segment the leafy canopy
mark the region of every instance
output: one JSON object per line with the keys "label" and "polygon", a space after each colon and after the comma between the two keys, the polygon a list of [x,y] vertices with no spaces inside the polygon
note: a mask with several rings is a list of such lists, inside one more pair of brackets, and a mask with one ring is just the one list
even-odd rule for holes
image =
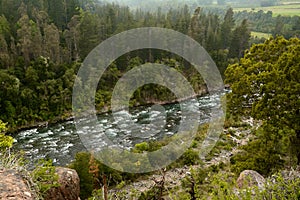
{"label": "leafy canopy", "polygon": [[6,123],[3,123],[0,119],[0,150],[3,149],[7,148],[11,148],[13,143],[13,138],[11,136],[7,136],[4,134],[7,130]]}
{"label": "leafy canopy", "polygon": [[263,44],[259,44],[252,46],[250,50],[246,52],[244,57],[236,64],[230,65],[225,72],[226,78],[225,82],[231,85],[232,91],[229,95],[229,106],[233,113],[238,114],[248,114],[259,120],[266,120],[276,126],[287,126],[295,130],[300,130],[300,116],[299,114],[300,106],[300,41],[297,37],[287,40],[281,37],[271,38]]}
{"label": "leafy canopy", "polygon": [[[281,149],[281,152],[290,152],[290,156],[296,156],[299,164],[300,162],[300,75],[300,42],[299,38],[292,38],[287,40],[281,36],[276,38],[271,38],[262,44],[253,45],[250,50],[245,52],[244,58],[241,59],[240,62],[229,66],[225,73],[226,78],[225,82],[231,85],[232,92],[228,96],[228,106],[230,111],[235,116],[250,116],[263,122],[263,134],[258,136],[260,141],[265,141],[263,150],[267,151],[267,146],[272,141],[272,149]],[[275,153],[271,151],[268,151],[271,155]]]}

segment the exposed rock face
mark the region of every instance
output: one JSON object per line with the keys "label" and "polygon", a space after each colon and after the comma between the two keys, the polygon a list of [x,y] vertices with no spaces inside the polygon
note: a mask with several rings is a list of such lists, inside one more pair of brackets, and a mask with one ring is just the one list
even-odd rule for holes
{"label": "exposed rock face", "polygon": [[31,191],[26,182],[20,174],[19,172],[13,169],[0,169],[0,199],[11,200],[34,200],[35,196]]}
{"label": "exposed rock face", "polygon": [[46,200],[78,200],[79,198],[80,188],[79,181],[80,183],[79,177],[76,171],[72,169],[57,167],[56,170],[57,175],[58,173],[59,178],[58,183],[59,181],[60,186],[56,188],[51,188],[51,189],[47,191]]}
{"label": "exposed rock face", "polygon": [[237,186],[239,189],[243,189],[255,186],[259,186],[258,187],[260,190],[264,188],[265,180],[266,179],[257,172],[252,170],[246,170],[240,173],[238,180],[237,178]]}

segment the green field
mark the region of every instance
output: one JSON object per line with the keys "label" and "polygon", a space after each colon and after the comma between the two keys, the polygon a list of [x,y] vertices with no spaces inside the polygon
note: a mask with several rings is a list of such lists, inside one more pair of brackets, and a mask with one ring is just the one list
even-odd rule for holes
{"label": "green field", "polygon": [[268,7],[262,7],[250,8],[252,7],[246,8],[234,8],[235,13],[236,12],[245,10],[250,12],[251,11],[257,11],[262,10],[267,12],[268,11],[272,11],[273,13],[273,17],[275,17],[279,15],[286,16],[293,16],[297,15],[300,16],[300,2],[296,2],[292,3],[291,1],[285,1],[283,5]]}
{"label": "green field", "polygon": [[267,39],[271,37],[273,35],[268,33],[256,32],[252,31],[251,34],[251,36],[255,38],[255,37],[260,38],[266,38]]}

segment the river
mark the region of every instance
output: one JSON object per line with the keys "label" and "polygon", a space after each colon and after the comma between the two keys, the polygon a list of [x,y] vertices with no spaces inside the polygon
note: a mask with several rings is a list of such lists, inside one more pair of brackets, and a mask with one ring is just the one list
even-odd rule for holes
{"label": "river", "polygon": [[[63,166],[71,162],[74,158],[77,152],[87,151],[81,142],[73,120],[51,125],[45,127],[35,128],[28,130],[22,131],[15,136],[16,142],[14,145],[14,149],[25,152],[25,156],[29,161],[29,165],[31,166],[41,158],[49,158],[53,160],[54,165],[58,165]],[[139,138],[132,137],[131,131],[118,132],[116,118],[115,119],[111,113],[106,113],[98,115],[98,121],[97,130],[107,135],[114,143],[118,143],[127,148],[131,148],[137,143],[144,142],[142,141],[157,140],[166,136],[170,136],[174,133],[176,133],[181,117],[180,105],[177,103],[172,104],[163,105],[166,115],[166,123],[163,129],[160,131],[147,137]],[[212,108],[220,107],[220,98],[224,93],[202,96],[197,98],[197,102],[189,101],[183,102],[191,106],[196,105],[198,106],[200,115],[200,124],[202,124],[210,121],[210,112]],[[130,110],[132,120],[140,124],[151,124],[151,121],[160,115],[155,111],[151,111],[150,106],[140,106]],[[92,128],[87,127],[87,131],[93,131]],[[130,127],[124,127],[124,130],[130,130]],[[126,112],[120,112],[121,115]]]}

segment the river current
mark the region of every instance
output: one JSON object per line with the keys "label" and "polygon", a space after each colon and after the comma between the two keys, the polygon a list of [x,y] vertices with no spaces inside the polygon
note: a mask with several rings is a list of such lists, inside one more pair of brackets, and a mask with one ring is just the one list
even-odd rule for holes
{"label": "river current", "polygon": [[[33,128],[33,129],[22,131],[15,136],[17,142],[13,145],[15,149],[24,151],[26,157],[29,161],[31,166],[41,158],[53,159],[53,164],[63,166],[71,162],[74,158],[77,152],[86,151],[86,150],[80,139],[78,131],[77,131],[73,120],[72,120],[61,123],[54,124],[46,127]],[[159,131],[142,138],[134,137],[130,125],[123,123],[122,131],[121,133],[117,127],[118,119],[122,120],[122,117],[118,118],[117,116],[129,114],[126,112],[119,112],[114,116],[110,113],[106,113],[98,115],[97,132],[101,132],[107,136],[113,143],[119,144],[129,149],[136,144],[144,141],[155,140],[176,134],[181,118],[181,112],[179,102],[174,104],[168,104],[163,106],[166,114],[166,123],[163,128]],[[200,124],[209,122],[211,117],[211,109],[220,107],[220,99],[224,93],[209,95],[198,97],[196,102],[190,100],[182,102],[193,109],[193,106],[199,108],[200,120]],[[151,106],[141,106],[130,109],[130,115],[132,120],[137,123],[147,125],[151,125],[154,119],[158,120],[160,115],[159,111],[151,110]],[[96,127],[86,127],[86,132],[93,132]],[[143,130],[138,131],[143,132]]]}

